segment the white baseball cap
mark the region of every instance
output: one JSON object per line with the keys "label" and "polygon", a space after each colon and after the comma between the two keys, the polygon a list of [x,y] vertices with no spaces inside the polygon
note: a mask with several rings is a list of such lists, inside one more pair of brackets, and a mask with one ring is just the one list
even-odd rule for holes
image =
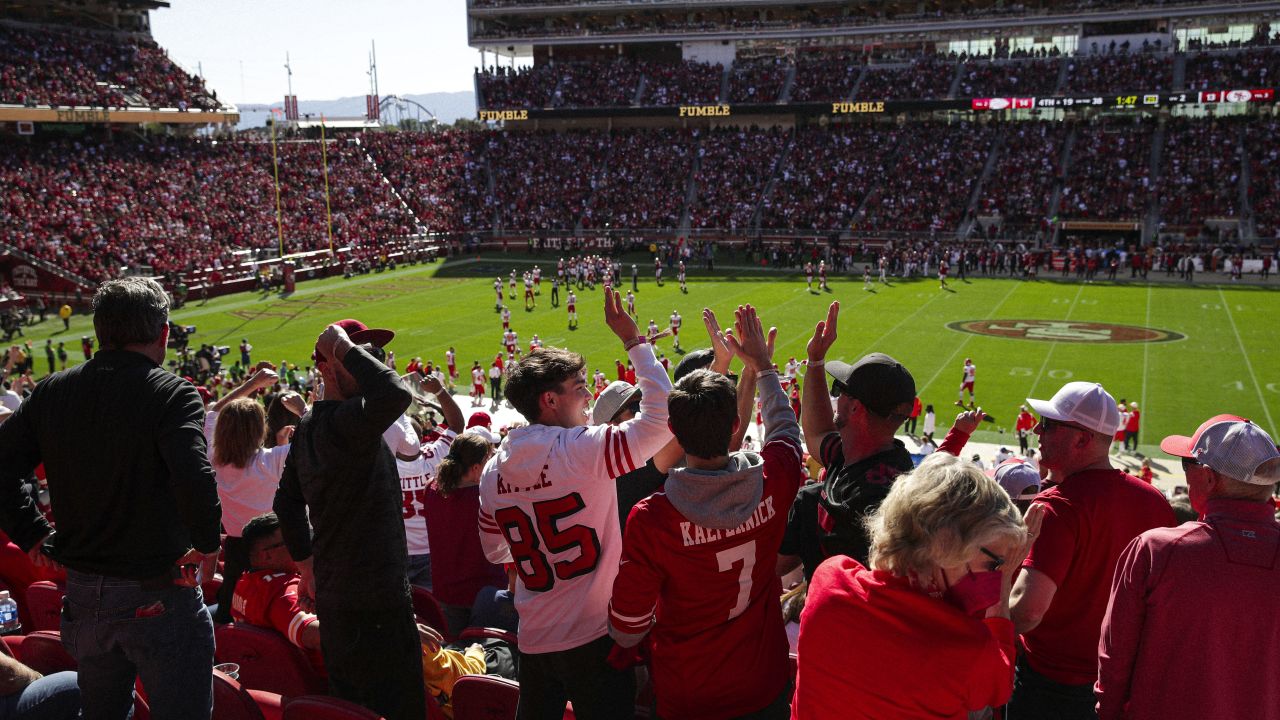
{"label": "white baseball cap", "polygon": [[1102,434],[1113,435],[1120,426],[1121,420],[1116,400],[1100,384],[1078,381],[1065,384],[1049,401],[1028,398],[1027,403],[1042,417],[1061,422],[1069,422]]}
{"label": "white baseball cap", "polygon": [[593,425],[607,424],[617,415],[624,406],[640,393],[640,388],[625,381],[612,381],[599,395],[592,410],[591,419]]}
{"label": "white baseball cap", "polygon": [[1223,475],[1245,483],[1260,485],[1272,485],[1280,481],[1280,454],[1272,438],[1258,426],[1239,416],[1218,415],[1203,423],[1192,437],[1178,435],[1166,437],[1161,443],[1161,449],[1174,456],[1192,459]]}

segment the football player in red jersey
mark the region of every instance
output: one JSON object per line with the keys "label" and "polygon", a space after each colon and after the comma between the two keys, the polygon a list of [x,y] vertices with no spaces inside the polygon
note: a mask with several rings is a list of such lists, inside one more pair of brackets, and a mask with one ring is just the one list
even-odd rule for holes
{"label": "football player in red jersey", "polygon": [[663,490],[638,503],[627,521],[621,563],[610,602],[610,632],[621,647],[635,646],[647,633],[652,634],[651,668],[661,717],[716,720],[743,717],[789,718],[788,645],[780,604],[781,587],[775,568],[789,509],[802,482],[800,430],[772,362],[765,335],[753,307],[738,308],[736,336],[727,336],[734,351],[755,374],[764,404],[766,435],[763,451],[730,453],[729,440],[739,423],[735,386],[725,375],[700,369],[682,378],[668,400],[671,429],[686,454],[688,467],[672,469]]}

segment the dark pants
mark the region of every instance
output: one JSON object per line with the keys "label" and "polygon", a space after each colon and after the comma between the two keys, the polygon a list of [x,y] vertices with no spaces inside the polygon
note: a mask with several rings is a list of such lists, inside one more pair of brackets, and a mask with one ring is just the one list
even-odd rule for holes
{"label": "dark pants", "polygon": [[517,716],[518,720],[559,720],[563,717],[567,700],[573,702],[575,715],[580,720],[628,720],[634,716],[636,681],[634,670],[616,671],[605,661],[614,642],[607,635],[581,646],[560,652],[522,655],[519,671],[520,696]]}
{"label": "dark pants", "polygon": [[332,693],[336,696],[361,705],[383,715],[389,720],[422,720],[426,715],[420,643],[411,604],[406,596],[404,607],[392,609],[353,608],[347,609],[320,608],[321,646]]}
{"label": "dark pants", "polygon": [[64,647],[78,661],[78,681],[86,720],[124,720],[132,710],[135,679],[140,678],[148,696],[152,717],[156,720],[208,720],[212,710],[213,627],[199,589],[170,585],[147,590],[137,581],[69,571],[61,621],[61,636]]}
{"label": "dark pants", "polygon": [[558,307],[560,302],[559,295],[559,290],[558,286],[553,285],[551,295],[551,301],[552,307]]}
{"label": "dark pants", "polygon": [[224,544],[223,555],[223,581],[216,596],[217,608],[213,615],[213,622],[217,624],[232,622],[231,611],[232,599],[237,581],[248,568],[248,558],[249,548],[241,537],[227,536]]}
{"label": "dark pants", "polygon": [[500,379],[495,379],[491,378],[489,381],[490,385],[490,391],[491,399],[495,404],[501,400],[501,386],[502,384]]}
{"label": "dark pants", "polygon": [[1027,453],[1029,445],[1028,438],[1028,431],[1018,431],[1018,438],[1020,450],[1020,454],[1025,456]]}
{"label": "dark pants", "polygon": [[1131,449],[1136,452],[1138,448],[1138,431],[1126,431],[1123,446],[1126,449]]}
{"label": "dark pants", "polygon": [[1019,657],[1016,668],[1013,695],[1006,709],[1005,720],[1096,720],[1096,700],[1092,683],[1080,685],[1068,685],[1056,682],[1034,671],[1027,663],[1025,657]]}
{"label": "dark pants", "polygon": [[918,416],[911,416],[906,420],[904,431],[907,435],[914,435],[918,421]]}

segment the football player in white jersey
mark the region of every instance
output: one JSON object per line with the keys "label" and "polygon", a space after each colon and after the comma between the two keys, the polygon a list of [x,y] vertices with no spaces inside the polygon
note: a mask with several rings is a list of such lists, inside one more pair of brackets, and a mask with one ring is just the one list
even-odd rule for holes
{"label": "football player in white jersey", "polygon": [[[962,408],[971,406],[976,407],[976,394],[975,390],[976,376],[976,367],[971,358],[966,358],[964,362],[962,380],[956,404]],[[964,394],[967,390],[969,394],[970,402],[968,406],[963,402]]]}
{"label": "football player in white jersey", "polygon": [[582,356],[566,350],[548,347],[523,359],[510,373],[505,396],[531,424],[511,430],[495,456],[488,461],[480,482],[480,523],[482,543],[490,563],[514,563],[517,575],[515,604],[520,617],[520,717],[560,718],[569,700],[582,718],[630,717],[634,714],[635,678],[633,670],[616,670],[606,661],[614,645],[608,634],[608,605],[622,550],[615,478],[639,468],[671,439],[666,406],[671,384],[617,293],[610,289],[605,293],[604,314],[607,325],[622,342],[636,368],[641,395],[640,415],[619,425],[587,426],[590,398]]}
{"label": "football player in white jersey", "polygon": [[676,350],[680,350],[680,345],[678,333],[682,323],[682,319],[677,310],[673,310],[669,320],[674,342],[673,346]]}

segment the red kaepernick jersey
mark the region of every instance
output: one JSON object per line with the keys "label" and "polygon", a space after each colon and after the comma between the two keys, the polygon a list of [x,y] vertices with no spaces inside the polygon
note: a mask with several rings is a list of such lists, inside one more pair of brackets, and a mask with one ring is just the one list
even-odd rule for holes
{"label": "red kaepernick jersey", "polygon": [[755,512],[735,529],[712,529],[696,526],[674,507],[664,491],[639,502],[627,519],[620,569],[613,588],[609,622],[624,634],[639,634],[649,630],[651,618],[657,617],[651,632],[651,666],[659,713],[664,717],[695,717],[708,720],[739,717],[764,708],[780,694],[787,682],[789,645],[780,608],[781,585],[775,570],[790,507],[803,480],[800,445],[790,437],[768,442],[761,453],[765,473],[762,495]]}
{"label": "red kaepernick jersey", "polygon": [[[298,600],[298,586],[301,578],[298,574],[269,571],[257,571],[243,574],[236,585],[233,595],[231,613],[234,620],[256,626],[273,629],[281,633],[293,644],[301,648],[300,638],[303,628],[317,620],[316,615],[303,611]],[[318,654],[308,651],[308,656],[317,668],[323,667]]]}

